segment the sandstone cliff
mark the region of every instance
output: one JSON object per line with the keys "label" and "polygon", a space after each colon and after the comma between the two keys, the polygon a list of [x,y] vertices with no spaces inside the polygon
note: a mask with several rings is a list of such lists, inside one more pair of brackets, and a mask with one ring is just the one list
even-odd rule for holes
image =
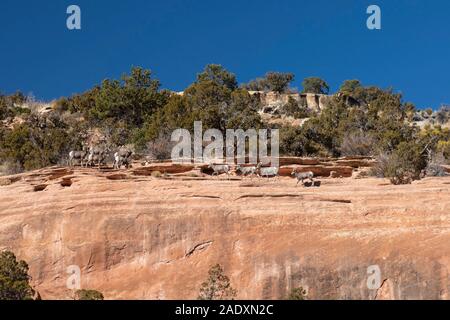
{"label": "sandstone cliff", "polygon": [[[71,293],[66,287],[68,265],[80,265],[82,272],[81,287],[101,290],[107,299],[178,299],[195,298],[210,266],[219,262],[230,277],[240,299],[277,299],[285,297],[292,287],[301,286],[307,288],[310,299],[450,299],[450,178],[428,178],[406,186],[392,186],[382,179],[322,178],[320,187],[311,188],[295,187],[295,180],[285,177],[274,180],[212,178],[180,173],[157,179],[135,169],[114,172],[80,169],[50,168],[12,177],[0,189],[0,249],[11,249],[21,258],[29,262],[33,283],[44,298],[68,299]],[[367,288],[367,267],[378,264],[381,271],[382,286],[376,291]]]}

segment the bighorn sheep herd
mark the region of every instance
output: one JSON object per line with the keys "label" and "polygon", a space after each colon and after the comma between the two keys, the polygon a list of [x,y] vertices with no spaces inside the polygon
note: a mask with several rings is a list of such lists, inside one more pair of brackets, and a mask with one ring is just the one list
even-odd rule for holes
{"label": "bighorn sheep herd", "polygon": [[[105,146],[90,146],[88,151],[84,146],[82,151],[70,151],[69,156],[68,165],[72,167],[77,164],[88,167],[96,165],[100,168],[101,165],[105,164],[107,158],[111,151],[109,147]],[[131,164],[131,159],[132,151],[122,145],[114,155],[114,160],[113,167],[116,169],[120,169],[124,165],[127,169]]]}
{"label": "bighorn sheep herd", "polygon": [[[273,177],[277,178],[279,175],[279,167],[263,167],[261,161],[255,166],[248,166],[236,165],[235,170],[236,174],[243,176],[247,176],[254,177],[252,176],[264,177],[268,178]],[[314,173],[310,171],[306,172],[297,172],[297,169],[294,168],[291,174],[293,176],[297,179],[297,186],[300,181],[304,186],[304,181],[308,180],[312,183],[314,183]],[[229,177],[231,169],[229,165],[225,164],[209,164],[208,168],[213,170],[212,176],[217,175],[224,173]]]}
{"label": "bighorn sheep herd", "polygon": [[[111,151],[109,147],[91,146],[87,150],[85,146],[81,151],[70,151],[68,163],[71,167],[78,164],[82,166],[97,166],[98,168],[106,162],[107,157]],[[279,167],[264,167],[261,161],[257,165],[249,166],[236,165],[235,170],[236,174],[243,176],[256,176],[260,178],[272,178],[270,177],[278,178],[279,174]],[[126,147],[122,146],[113,154],[113,168],[116,169],[127,168],[131,167],[132,151]],[[226,174],[229,179],[231,172],[231,166],[227,164],[216,164],[210,163],[207,168],[212,169],[212,176],[218,176],[221,174]],[[306,172],[298,172],[294,168],[290,175],[295,177],[297,180],[297,186],[300,181],[303,185],[305,180],[309,180],[314,184],[314,173],[310,171]]]}

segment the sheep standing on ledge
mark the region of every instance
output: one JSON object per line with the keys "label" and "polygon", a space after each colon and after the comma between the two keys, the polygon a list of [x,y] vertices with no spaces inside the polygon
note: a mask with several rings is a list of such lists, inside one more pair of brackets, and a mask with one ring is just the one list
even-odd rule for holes
{"label": "sheep standing on ledge", "polygon": [[310,180],[312,184],[313,182],[314,184],[314,178],[313,180],[314,174],[314,173],[310,171],[306,172],[296,172],[296,169],[293,169],[291,175],[296,177],[297,181],[297,186],[300,181],[301,181],[304,186],[304,180]]}
{"label": "sheep standing on ledge", "polygon": [[83,149],[83,151],[71,151],[70,150],[68,163],[70,167],[73,167],[76,161],[80,163],[81,167],[83,167],[83,163],[85,160],[87,165],[87,155],[88,157],[87,151]]}
{"label": "sheep standing on ledge", "polygon": [[243,176],[248,176],[252,177],[257,174],[257,167],[255,166],[249,166],[245,167],[238,164],[236,167],[236,173],[238,173]]}
{"label": "sheep standing on ledge", "polygon": [[230,171],[230,166],[226,164],[209,164],[208,168],[210,168],[214,171],[213,172],[212,176],[217,175],[217,176],[222,173],[226,173],[229,179]]}
{"label": "sheep standing on ledge", "polygon": [[114,159],[113,168],[116,169],[120,169],[124,165],[126,169],[127,168],[131,167],[131,157],[133,153],[131,150],[123,146],[121,146],[118,151],[114,154]]}
{"label": "sheep standing on ledge", "polygon": [[259,177],[268,177],[266,178],[273,177],[278,177],[279,168],[277,167],[262,167],[262,163],[260,162],[259,162],[256,168],[256,171]]}

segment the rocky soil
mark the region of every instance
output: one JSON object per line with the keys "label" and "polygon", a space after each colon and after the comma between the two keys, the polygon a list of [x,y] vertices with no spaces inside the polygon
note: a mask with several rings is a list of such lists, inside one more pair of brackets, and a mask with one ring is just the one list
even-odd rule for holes
{"label": "rocky soil", "polygon": [[[159,177],[151,176],[152,168],[138,168],[118,171],[89,169],[49,168],[16,176],[0,178],[0,249],[10,249],[29,263],[34,285],[44,299],[70,299],[71,291],[66,288],[68,265],[80,265],[82,288],[101,290],[107,299],[195,299],[211,265],[221,263],[238,293],[238,299],[282,299],[293,288],[299,286],[306,288],[310,299],[450,299],[450,178],[427,178],[405,186],[392,186],[384,179],[320,178],[320,187],[296,187],[295,180],[287,177],[267,180],[233,177],[228,181],[226,177],[212,178],[198,171],[173,170]],[[381,288],[368,289],[368,266],[378,265],[381,272]],[[303,162],[305,166],[326,165]],[[353,167],[347,161],[344,166]]]}

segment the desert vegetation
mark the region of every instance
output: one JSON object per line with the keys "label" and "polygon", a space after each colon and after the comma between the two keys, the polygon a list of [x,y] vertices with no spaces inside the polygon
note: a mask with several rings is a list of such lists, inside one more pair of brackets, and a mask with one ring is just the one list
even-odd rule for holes
{"label": "desert vegetation", "polygon": [[199,293],[198,300],[231,300],[236,297],[237,291],[231,286],[230,279],[226,276],[222,267],[218,263],[217,265],[212,266],[208,272],[208,278],[202,284]]}
{"label": "desert vegetation", "polygon": [[[0,253],[0,300],[41,300],[40,294],[30,285],[31,278],[28,265],[24,260],[18,260],[13,252],[9,251],[4,251]],[[88,289],[81,289],[74,292],[74,300],[104,300],[104,297],[102,293],[96,290]]]}
{"label": "desert vegetation", "polygon": [[30,282],[31,278],[28,273],[28,264],[22,260],[17,260],[16,256],[11,251],[4,251],[0,253],[0,300],[30,300],[39,299],[39,294],[31,287]]}
{"label": "desert vegetation", "polygon": [[[108,79],[83,93],[61,98],[53,102],[48,112],[41,112],[35,108],[30,108],[30,98],[18,93],[8,96],[0,94],[0,157],[2,174],[9,174],[67,162],[70,150],[81,150],[88,140],[95,136],[112,148],[128,145],[139,154],[149,155],[156,160],[166,158],[170,152],[169,133],[178,128],[192,129],[194,120],[203,122],[203,131],[213,127],[223,131],[229,128],[280,128],[281,155],[338,157],[343,156],[371,156],[379,159],[374,175],[390,178],[393,183],[405,183],[418,178],[425,172],[439,172],[439,165],[450,163],[450,132],[447,125],[450,109],[444,106],[438,111],[416,109],[413,104],[403,101],[402,95],[393,90],[363,85],[357,80],[346,80],[337,92],[331,95],[321,112],[310,110],[299,100],[290,97],[280,111],[284,115],[298,119],[307,119],[302,125],[282,124],[268,122],[261,117],[261,100],[252,91],[271,91],[279,94],[296,92],[291,86],[296,78],[293,73],[268,72],[264,77],[239,85],[235,75],[219,65],[208,65],[197,76],[196,80],[181,94],[162,89],[159,80],[154,77],[151,71],[136,67],[119,79]],[[330,94],[330,89],[325,80],[315,77],[303,79],[302,92],[309,94]],[[422,127],[415,124],[426,119],[428,124]]]}
{"label": "desert vegetation", "polygon": [[306,300],[307,298],[307,291],[302,287],[295,287],[297,288],[293,288],[289,294],[288,299],[289,300]]}
{"label": "desert vegetation", "polygon": [[75,292],[75,300],[82,300],[80,301],[87,300],[104,300],[104,297],[102,293],[96,290],[86,289],[80,289]]}

